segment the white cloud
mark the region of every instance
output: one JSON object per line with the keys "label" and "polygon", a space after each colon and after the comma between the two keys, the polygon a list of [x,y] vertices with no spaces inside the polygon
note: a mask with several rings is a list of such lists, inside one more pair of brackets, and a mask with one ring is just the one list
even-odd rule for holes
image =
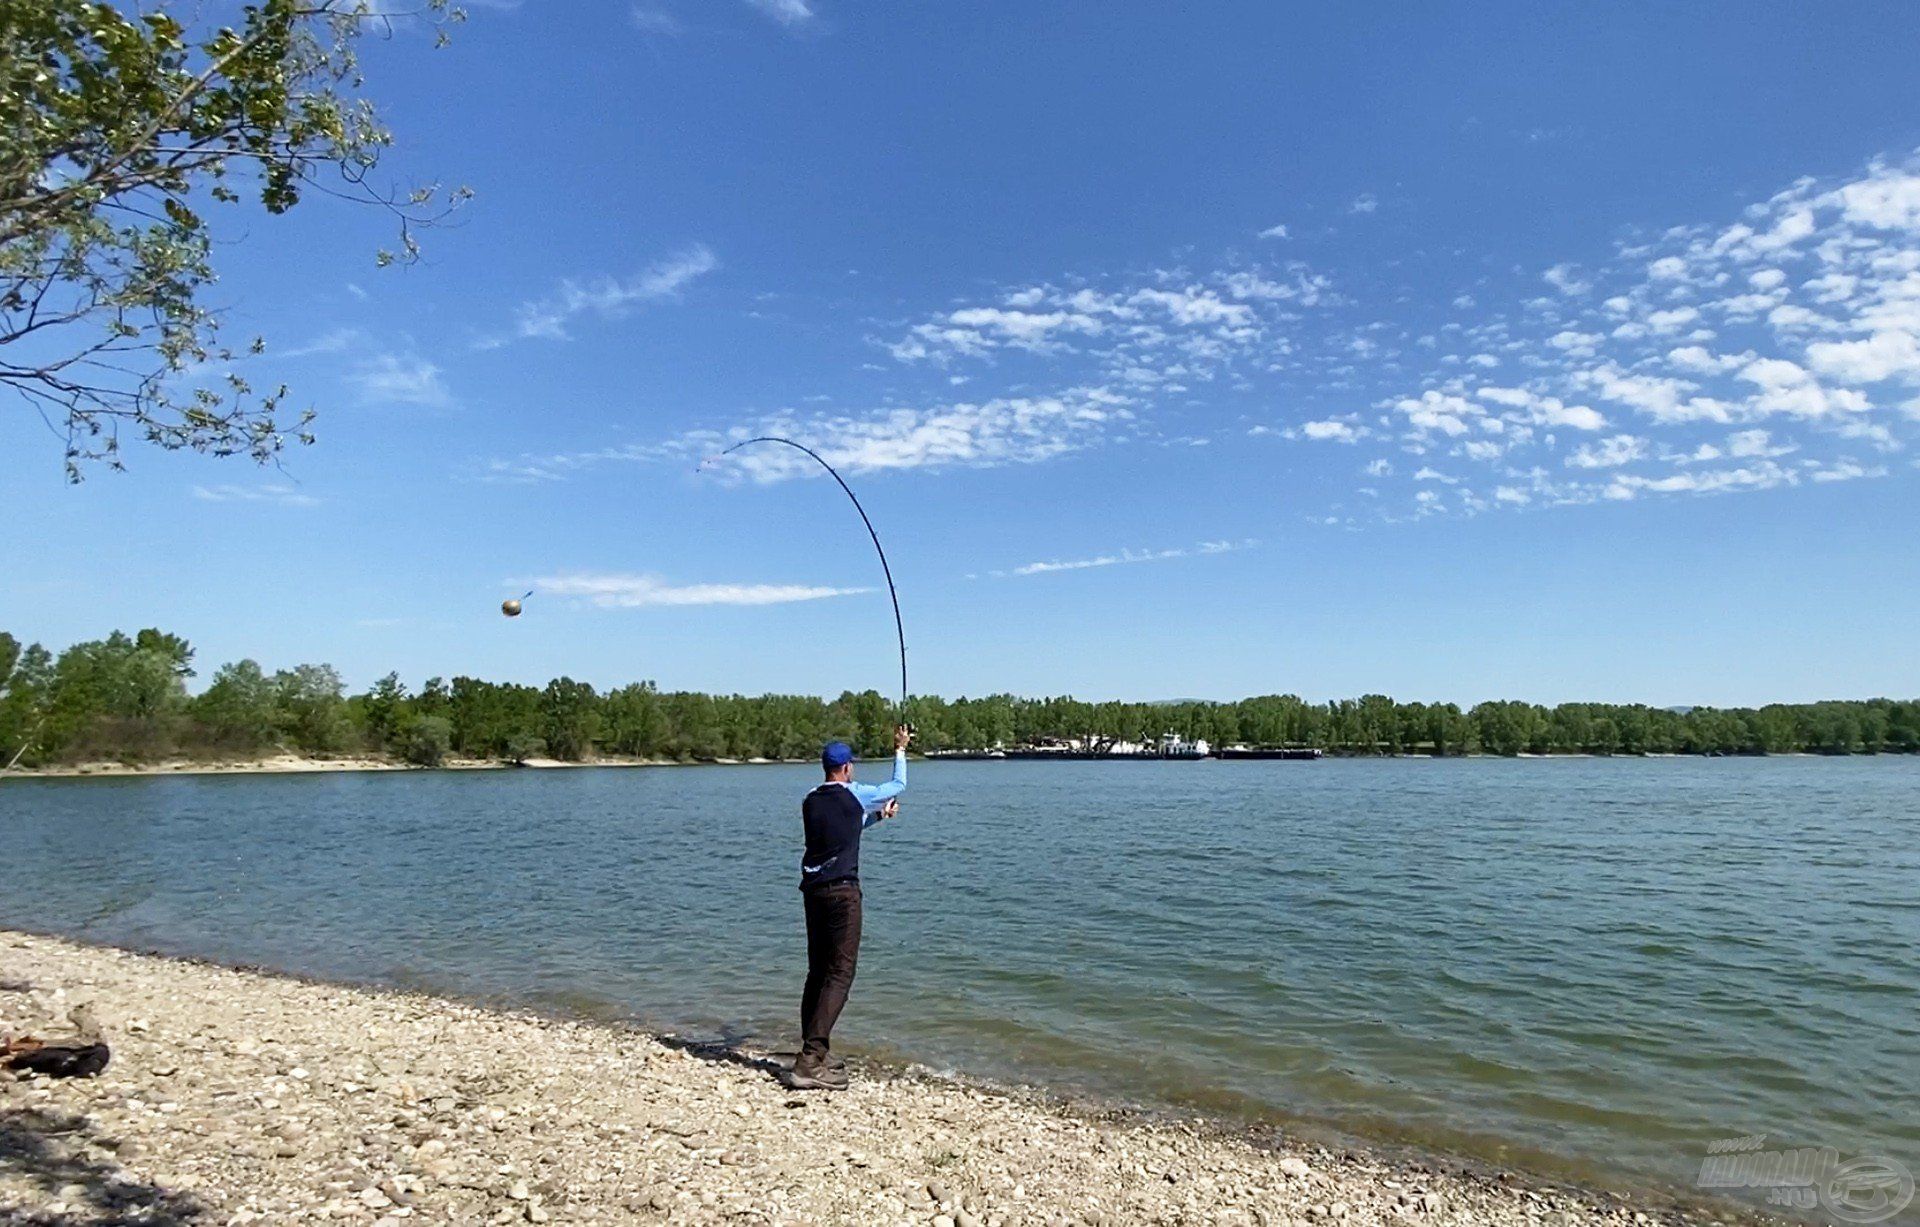
{"label": "white cloud", "polygon": [[1560,263],[1549,268],[1543,275],[1543,280],[1565,295],[1574,296],[1584,295],[1592,289],[1592,283],[1582,278],[1575,266],[1569,263]]}
{"label": "white cloud", "polygon": [[1565,427],[1586,431],[1596,431],[1606,428],[1608,422],[1603,414],[1586,405],[1568,405],[1558,398],[1540,395],[1525,389],[1500,387],[1482,387],[1475,394],[1477,399],[1525,411],[1524,414],[1510,415],[1510,420],[1521,420],[1545,427]]}
{"label": "white cloud", "polygon": [[1411,425],[1420,432],[1437,432],[1450,436],[1464,435],[1469,431],[1468,420],[1482,416],[1483,412],[1480,407],[1461,397],[1442,393],[1429,389],[1416,398],[1404,398],[1394,403],[1392,407],[1405,416]]}
{"label": "white cloud", "polygon": [[962,361],[990,362],[1009,348],[1054,361],[1079,360],[1095,370],[1099,379],[1167,392],[1183,391],[1243,361],[1267,369],[1293,351],[1291,336],[1301,308],[1325,307],[1337,301],[1331,281],[1297,260],[1274,265],[1230,265],[1202,275],[1179,269],[1111,277],[1092,285],[1031,284],[993,295],[991,304],[964,304],[905,325],[902,332],[871,338],[901,363],[946,366]]}
{"label": "white cloud", "polygon": [[1861,280],[1856,275],[1835,271],[1831,271],[1805,281],[1801,288],[1806,291],[1819,303],[1837,303],[1846,301],[1853,296]]}
{"label": "white cloud", "polygon": [[1278,223],[1258,232],[1258,237],[1264,239],[1285,239],[1289,237],[1289,230],[1287,225],[1283,223]]}
{"label": "white cloud", "polygon": [[1842,460],[1833,464],[1809,469],[1812,480],[1818,483],[1840,482],[1866,478],[1884,477],[1888,472],[1884,466],[1865,467],[1852,460]]}
{"label": "white cloud", "polygon": [[266,483],[249,486],[229,484],[206,486],[197,484],[191,488],[191,496],[198,500],[212,502],[262,502],[295,507],[310,507],[319,505],[320,500],[299,490],[291,485],[279,483]]}
{"label": "white cloud", "polygon": [[400,404],[443,409],[451,405],[452,398],[441,377],[441,367],[419,356],[381,353],[364,360],[346,376],[365,402]]}
{"label": "white cloud", "polygon": [[1252,323],[1252,310],[1244,305],[1227,303],[1211,291],[1192,287],[1178,292],[1147,288],[1136,291],[1127,301],[1134,305],[1153,305],[1164,309],[1176,323],[1184,326],[1222,324],[1238,327]]}
{"label": "white cloud", "polygon": [[[1671,225],[1598,264],[1553,263],[1540,277],[1559,294],[1523,292],[1506,310],[1440,325],[1375,366],[1404,371],[1407,355],[1434,350],[1407,392],[1372,400],[1389,413],[1375,429],[1387,445],[1416,456],[1446,455],[1486,466],[1538,507],[1653,494],[1776,488],[1878,474],[1842,449],[1866,446],[1884,454],[1906,450],[1920,425],[1920,375],[1920,150],[1901,166],[1878,161],[1841,183],[1804,178],[1750,209],[1734,225]],[[1470,513],[1511,500],[1464,488],[1439,507],[1430,499],[1414,504],[1415,515],[1442,510]],[[1472,388],[1473,355],[1496,356],[1513,386]],[[1342,390],[1364,386],[1352,363],[1322,362]],[[1702,422],[1734,430],[1725,443],[1686,436]],[[1607,416],[1634,415],[1631,435],[1607,428]],[[1685,467],[1665,474],[1640,469],[1653,462]],[[1407,285],[1399,301],[1418,301],[1419,285]],[[1570,432],[1605,430],[1608,437],[1583,440]],[[1476,305],[1460,294],[1456,308]]]}
{"label": "white cloud", "polygon": [[1763,429],[1752,429],[1733,433],[1728,436],[1728,454],[1737,458],[1771,455],[1771,433]]}
{"label": "white cloud", "polygon": [[1752,352],[1736,355],[1715,355],[1703,347],[1695,345],[1675,348],[1667,353],[1667,361],[1677,368],[1698,374],[1719,374],[1736,369],[1752,361],[1755,356]]}
{"label": "white cloud", "polygon": [[548,595],[580,597],[597,606],[609,608],[728,605],[733,606],[757,606],[797,602],[868,593],[874,589],[785,584],[727,584],[705,583],[673,585],[654,575],[613,573],[572,573],[539,578],[531,582],[535,592]]}
{"label": "white cloud", "polygon": [[646,33],[673,36],[680,34],[683,28],[681,23],[673,14],[662,9],[636,4],[629,9],[630,21],[636,29]]}
{"label": "white cloud", "polygon": [[1363,193],[1350,203],[1348,210],[1349,214],[1369,214],[1377,211],[1379,204],[1377,197],[1372,193]]}
{"label": "white cloud", "polygon": [[1889,330],[1874,333],[1869,337],[1859,341],[1813,343],[1807,347],[1808,362],[1813,369],[1847,384],[1875,383],[1896,377],[1920,383],[1920,343],[1911,333]]}
{"label": "white cloud", "polygon": [[794,27],[812,20],[815,15],[807,0],[746,0],[752,7],[776,21],[789,27]]}
{"label": "white cloud", "polygon": [[1920,174],[1888,172],[1884,166],[1874,168],[1878,173],[1840,187],[1836,194],[1847,220],[1877,228],[1920,232]]}
{"label": "white cloud", "polygon": [[278,351],[278,356],[285,358],[297,358],[338,354],[363,345],[368,340],[365,332],[359,328],[344,327],[330,330],[301,345]]}
{"label": "white cloud", "polygon": [[1850,389],[1830,390],[1823,387],[1803,368],[1790,360],[1768,358],[1756,360],[1740,371],[1739,378],[1754,384],[1761,390],[1751,406],[1754,411],[1764,414],[1778,413],[1805,418],[1819,418],[1844,413],[1865,411],[1869,406],[1861,394]]}
{"label": "white cloud", "polygon": [[[556,293],[548,298],[527,303],[519,309],[515,334],[518,338],[568,339],[568,326],[584,313],[615,319],[637,305],[673,298],[692,282],[720,267],[716,255],[703,244],[696,244],[656,263],[638,276],[624,280],[607,277],[587,282],[565,280]],[[481,343],[484,348],[503,344],[506,338],[492,338]]]}
{"label": "white cloud", "polygon": [[1797,475],[1773,462],[1765,461],[1757,465],[1734,469],[1700,470],[1676,473],[1656,478],[1623,473],[1612,478],[1605,490],[1605,497],[1620,500],[1631,499],[1641,492],[1670,494],[1675,493],[1707,494],[1772,489],[1780,486],[1797,484]]}
{"label": "white cloud", "polygon": [[1603,398],[1631,407],[1665,424],[1701,420],[1728,421],[1731,415],[1727,406],[1713,400],[1692,395],[1699,386],[1682,379],[1629,373],[1612,363],[1576,374],[1576,381],[1595,390]]}
{"label": "white cloud", "polygon": [[1048,345],[1051,333],[1063,331],[1092,335],[1102,332],[1105,326],[1098,320],[1088,315],[1058,311],[1044,313],[996,308],[967,308],[950,313],[947,320],[957,327],[992,335],[1014,347],[1036,349]]}
{"label": "white cloud", "polygon": [[1676,332],[1680,327],[1697,321],[1700,317],[1699,311],[1691,307],[1682,307],[1669,310],[1655,311],[1648,315],[1646,321],[1649,327],[1662,334]]}
{"label": "white cloud", "polygon": [[1299,430],[1308,440],[1356,443],[1365,431],[1356,428],[1350,423],[1330,419],[1305,422]]}
{"label": "white cloud", "polygon": [[1644,458],[1648,455],[1647,439],[1622,434],[1582,445],[1567,457],[1566,464],[1573,467],[1586,468],[1615,468]]}
{"label": "white cloud", "polygon": [[1250,538],[1238,541],[1222,540],[1202,542],[1194,546],[1154,550],[1129,550],[1072,560],[1031,562],[1005,571],[993,572],[997,576],[1025,576],[1222,554],[1255,547],[1259,542]]}
{"label": "white cloud", "polygon": [[1605,339],[1600,333],[1584,333],[1567,328],[1550,337],[1548,344],[1573,356],[1593,356],[1599,343]]}
{"label": "white cloud", "polygon": [[[680,454],[710,455],[736,441],[765,433],[800,438],[837,468],[852,472],[994,467],[1050,460],[1098,444],[1132,422],[1131,399],[1099,387],[1086,387],[1049,395],[946,404],[924,409],[891,408],[863,417],[837,416],[773,417],[723,435],[700,431],[683,437],[671,446]],[[806,457],[785,447],[761,446],[729,455],[719,469],[763,482],[818,475],[820,469]]]}

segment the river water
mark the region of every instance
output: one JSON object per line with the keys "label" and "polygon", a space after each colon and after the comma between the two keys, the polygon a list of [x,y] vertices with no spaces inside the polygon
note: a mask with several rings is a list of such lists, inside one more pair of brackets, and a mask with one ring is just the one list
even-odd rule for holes
{"label": "river water", "polygon": [[[866,947],[839,1044],[933,1065],[1250,1118],[1301,1117],[1515,1162],[1689,1186],[1711,1141],[1764,1133],[1770,1146],[1827,1146],[1920,1167],[1920,758],[1863,760],[1345,760],[1314,763],[916,763],[900,818],[870,833],[865,844]],[[0,786],[0,925],[647,1024],[684,1033],[790,1047],[803,958],[797,876],[799,798],[818,776],[808,767],[740,767],[10,781]]]}

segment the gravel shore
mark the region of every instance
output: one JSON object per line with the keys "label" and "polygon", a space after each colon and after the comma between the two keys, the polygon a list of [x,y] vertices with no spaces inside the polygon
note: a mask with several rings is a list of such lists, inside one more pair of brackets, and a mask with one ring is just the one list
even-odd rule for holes
{"label": "gravel shore", "polygon": [[114,1055],[96,1079],[45,1080],[0,1073],[0,1220],[19,1223],[540,1222],[565,1223],[1140,1224],[1627,1224],[1747,1220],[1745,1212],[1694,1210],[1557,1187],[1438,1159],[1405,1159],[1126,1113],[1067,1107],[1036,1097],[913,1074],[860,1070],[847,1093],[791,1093],[778,1082],[776,1057],[696,1047],[626,1029],[495,1011],[427,996],[347,988],[0,931],[0,1033],[59,1037],[72,1007],[90,1001]]}

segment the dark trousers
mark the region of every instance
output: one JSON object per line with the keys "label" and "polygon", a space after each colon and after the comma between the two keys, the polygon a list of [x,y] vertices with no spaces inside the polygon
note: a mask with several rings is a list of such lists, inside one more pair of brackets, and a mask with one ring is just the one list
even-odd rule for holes
{"label": "dark trousers", "polygon": [[801,1025],[803,1040],[801,1058],[811,1063],[823,1060],[828,1055],[830,1034],[846,1002],[855,975],[861,934],[862,894],[857,880],[844,880],[803,891],[808,950],[808,970],[801,1006]]}

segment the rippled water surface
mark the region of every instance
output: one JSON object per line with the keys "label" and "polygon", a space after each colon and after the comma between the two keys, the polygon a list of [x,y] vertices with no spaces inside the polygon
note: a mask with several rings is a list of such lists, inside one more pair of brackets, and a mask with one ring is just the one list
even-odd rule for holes
{"label": "rippled water surface", "polygon": [[[916,763],[901,819],[870,834],[864,853],[868,939],[841,1042],[940,1064],[1242,1114],[1301,1114],[1510,1157],[1543,1154],[1687,1184],[1710,1140],[1742,1135],[1920,1161],[1920,761],[1780,759],[1111,764]],[[797,874],[798,799],[817,774],[799,767],[690,768],[8,782],[0,787],[0,923],[340,978],[393,983],[786,1044],[803,968]]]}

